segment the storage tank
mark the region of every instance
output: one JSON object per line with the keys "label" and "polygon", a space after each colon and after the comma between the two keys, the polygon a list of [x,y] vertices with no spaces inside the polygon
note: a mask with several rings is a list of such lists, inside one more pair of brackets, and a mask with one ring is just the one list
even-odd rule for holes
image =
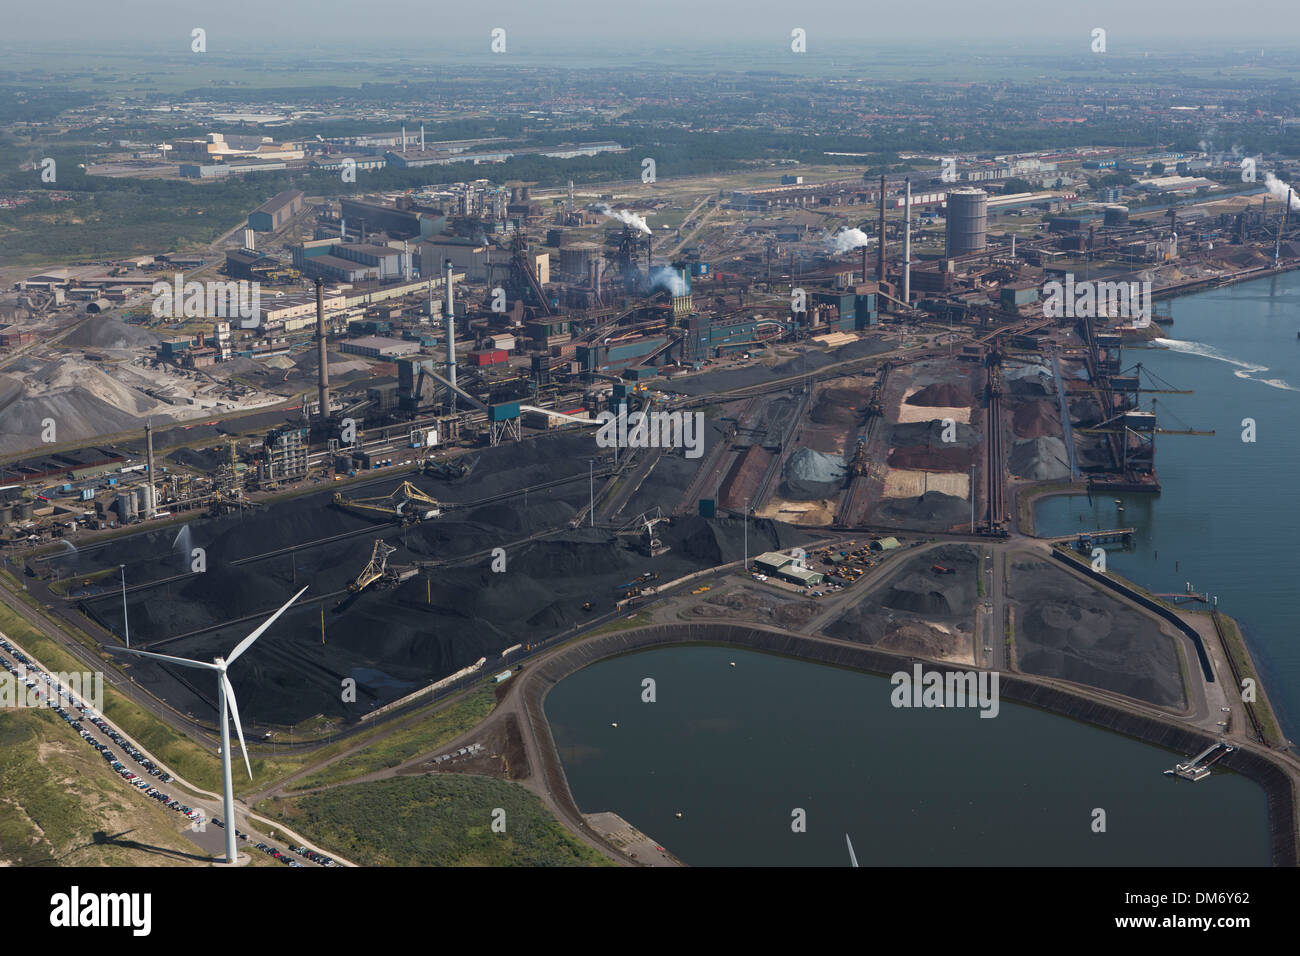
{"label": "storage tank", "polygon": [[600,256],[601,246],[595,243],[581,241],[566,244],[560,247],[560,271],[567,274],[581,277],[585,279],[588,275],[590,263]]}
{"label": "storage tank", "polygon": [[34,516],[35,502],[30,499],[21,499],[14,505],[14,520],[18,522],[23,522],[31,520]]}
{"label": "storage tank", "polygon": [[947,193],[946,255],[951,257],[973,252],[984,251],[987,231],[987,206],[988,194],[983,190],[975,188],[960,188]]}
{"label": "storage tank", "polygon": [[1109,227],[1120,226],[1126,226],[1129,222],[1129,211],[1128,207],[1121,205],[1110,205],[1104,208],[1104,225]]}
{"label": "storage tank", "polygon": [[137,502],[136,495],[130,491],[122,491],[117,495],[116,502],[116,508],[120,520],[124,522],[134,519],[137,512]]}
{"label": "storage tank", "polygon": [[0,504],[0,529],[4,528],[13,522],[13,518],[14,510],[12,505],[6,504]]}
{"label": "storage tank", "polygon": [[137,511],[141,514],[147,517],[151,517],[154,510],[154,503],[152,499],[153,488],[147,484],[142,484],[136,488],[137,504]]}

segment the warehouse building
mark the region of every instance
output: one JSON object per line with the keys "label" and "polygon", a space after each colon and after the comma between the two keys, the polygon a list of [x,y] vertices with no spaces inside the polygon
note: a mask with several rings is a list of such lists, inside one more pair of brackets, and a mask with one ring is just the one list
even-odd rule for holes
{"label": "warehouse building", "polygon": [[248,227],[258,232],[274,232],[280,228],[302,209],[304,194],[301,190],[291,189],[280,193],[251,212],[248,218]]}
{"label": "warehouse building", "polygon": [[813,586],[823,583],[825,579],[824,574],[797,564],[792,556],[779,552],[766,552],[754,558],[752,564],[759,571],[801,586]]}
{"label": "warehouse building", "polygon": [[375,336],[369,336],[352,340],[345,340],[340,345],[342,352],[373,358],[393,359],[418,353],[421,349],[418,343],[399,339]]}

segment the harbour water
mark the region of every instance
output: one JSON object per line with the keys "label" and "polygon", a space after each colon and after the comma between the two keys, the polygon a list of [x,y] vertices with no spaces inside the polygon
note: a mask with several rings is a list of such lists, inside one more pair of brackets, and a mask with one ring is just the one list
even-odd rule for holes
{"label": "harbour water", "polygon": [[[845,834],[851,835],[859,865],[1267,865],[1268,855],[1265,797],[1259,786],[1233,773],[1217,773],[1196,784],[1161,775],[1183,757],[1052,714],[1003,701],[996,719],[981,719],[976,708],[908,709],[891,706],[889,679],[735,648],[692,646],[659,648],[599,662],[563,680],[547,695],[546,710],[574,797],[583,812],[614,810],[690,865],[848,865]],[[655,679],[655,702],[641,700],[646,676]],[[806,812],[806,832],[794,832],[795,810]],[[1098,809],[1104,812],[1105,832],[1093,831]]]}
{"label": "harbour water", "polygon": [[[1155,592],[1180,593],[1191,587],[1218,597],[1219,609],[1239,621],[1288,739],[1297,740],[1300,717],[1300,645],[1294,623],[1300,619],[1300,590],[1296,583],[1300,514],[1294,501],[1300,467],[1300,273],[1292,272],[1173,300],[1174,324],[1165,328],[1172,338],[1153,350],[1125,349],[1122,366],[1127,369],[1139,362],[1174,389],[1194,389],[1194,395],[1155,394],[1160,426],[1171,429],[1215,430],[1214,436],[1157,435],[1156,467],[1162,486],[1161,495],[1062,496],[1040,500],[1035,511],[1036,530],[1043,535],[1066,534],[1081,530],[1127,526],[1137,528],[1133,551],[1108,554],[1108,568]],[[1253,421],[1255,442],[1243,441],[1248,419]]]}

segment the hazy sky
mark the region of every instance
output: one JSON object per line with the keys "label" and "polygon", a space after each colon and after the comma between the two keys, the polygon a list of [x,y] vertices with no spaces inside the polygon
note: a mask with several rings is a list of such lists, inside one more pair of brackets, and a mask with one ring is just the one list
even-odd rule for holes
{"label": "hazy sky", "polygon": [[1094,26],[1106,29],[1110,52],[1132,52],[1195,38],[1212,45],[1278,49],[1300,46],[1300,9],[1295,0],[1251,0],[1230,4],[1205,0],[1075,0],[925,0],[921,3],[844,0],[486,0],[471,3],[437,0],[111,0],[4,0],[0,23],[0,48],[85,47],[107,52],[177,47],[186,52],[193,27],[207,30],[209,52],[240,52],[251,47],[293,49],[340,45],[371,49],[384,43],[442,53],[487,46],[492,27],[506,28],[509,49],[535,54],[584,44],[725,47],[743,43],[788,51],[793,27],[806,29],[810,55],[850,39],[886,45],[919,40],[1018,42],[1031,38],[1045,46],[1086,49]]}

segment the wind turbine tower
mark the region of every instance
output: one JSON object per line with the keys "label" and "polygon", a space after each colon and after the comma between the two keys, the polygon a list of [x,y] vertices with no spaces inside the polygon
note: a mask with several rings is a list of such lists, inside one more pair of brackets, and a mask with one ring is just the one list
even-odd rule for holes
{"label": "wind turbine tower", "polygon": [[212,663],[126,648],[116,648],[123,652],[180,665],[217,672],[220,720],[223,793],[223,820],[226,843],[226,863],[233,864],[237,863],[234,805],[228,713],[234,724],[250,779],[252,774],[239,716],[235,695],[227,674],[228,667],[258,639],[308,588],[304,587],[255,630],[243,639],[226,658],[216,657]]}

